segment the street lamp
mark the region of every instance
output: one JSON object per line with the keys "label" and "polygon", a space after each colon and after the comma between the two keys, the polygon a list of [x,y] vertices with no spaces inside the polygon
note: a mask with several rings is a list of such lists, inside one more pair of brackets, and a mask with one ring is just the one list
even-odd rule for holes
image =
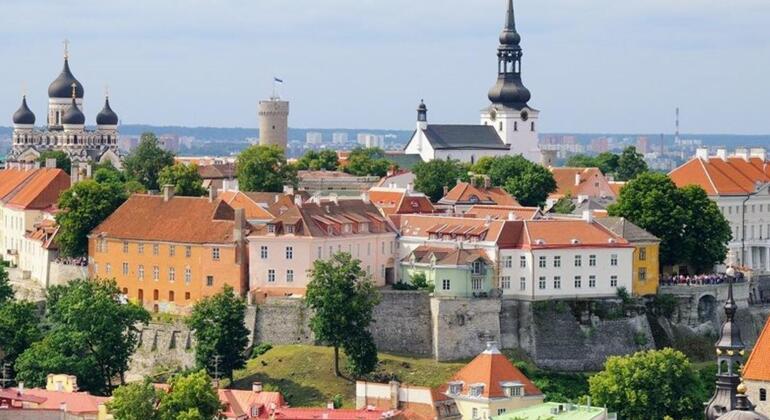
{"label": "street lamp", "polygon": [[735,277],[735,275],[736,271],[735,271],[734,267],[731,266],[727,268],[726,273],[728,280],[732,281]]}

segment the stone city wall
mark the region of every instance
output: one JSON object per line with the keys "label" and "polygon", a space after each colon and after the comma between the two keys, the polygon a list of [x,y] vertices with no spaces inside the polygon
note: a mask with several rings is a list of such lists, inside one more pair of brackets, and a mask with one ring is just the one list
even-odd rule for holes
{"label": "stone city wall", "polygon": [[193,367],[195,363],[194,346],[194,337],[191,331],[183,324],[150,323],[146,326],[141,327],[140,339],[138,348],[131,359],[127,376],[127,381],[138,380],[148,375],[159,373],[164,370],[186,369]]}

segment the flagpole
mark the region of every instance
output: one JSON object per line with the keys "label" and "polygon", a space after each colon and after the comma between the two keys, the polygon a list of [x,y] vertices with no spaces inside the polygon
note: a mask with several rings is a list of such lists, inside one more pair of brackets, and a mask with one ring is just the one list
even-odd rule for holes
{"label": "flagpole", "polygon": [[274,101],[276,97],[276,79],[274,75],[273,80],[272,98]]}

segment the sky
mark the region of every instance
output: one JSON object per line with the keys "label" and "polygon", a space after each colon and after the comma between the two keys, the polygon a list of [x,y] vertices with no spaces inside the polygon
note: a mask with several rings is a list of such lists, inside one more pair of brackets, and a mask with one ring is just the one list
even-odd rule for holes
{"label": "sky", "polygon": [[[291,102],[290,126],[300,128],[352,128],[411,129],[415,125],[417,103],[424,98],[431,123],[479,123],[479,110],[488,104],[487,91],[495,83],[497,38],[504,22],[506,0],[0,0],[0,114],[0,125],[9,125],[24,90],[40,124],[45,118],[48,84],[61,72],[64,38],[70,41],[71,70],[86,88],[85,109],[89,124],[101,108],[105,86],[109,87],[111,103],[124,124],[257,127],[256,102],[271,95],[274,75],[286,81],[278,91]],[[674,128],[674,109],[680,106],[682,132],[717,134],[770,134],[770,0],[515,0],[517,28],[522,37],[524,83],[532,92],[531,106],[541,110],[540,132],[566,132],[671,133]]]}

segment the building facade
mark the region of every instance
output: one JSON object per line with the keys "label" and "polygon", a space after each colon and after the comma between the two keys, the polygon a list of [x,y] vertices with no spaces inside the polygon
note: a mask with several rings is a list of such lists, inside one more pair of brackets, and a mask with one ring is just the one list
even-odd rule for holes
{"label": "building facade", "polygon": [[632,274],[632,293],[637,296],[648,296],[657,294],[660,278],[660,262],[659,257],[660,239],[622,217],[597,217],[595,221],[627,241],[634,247]]}

